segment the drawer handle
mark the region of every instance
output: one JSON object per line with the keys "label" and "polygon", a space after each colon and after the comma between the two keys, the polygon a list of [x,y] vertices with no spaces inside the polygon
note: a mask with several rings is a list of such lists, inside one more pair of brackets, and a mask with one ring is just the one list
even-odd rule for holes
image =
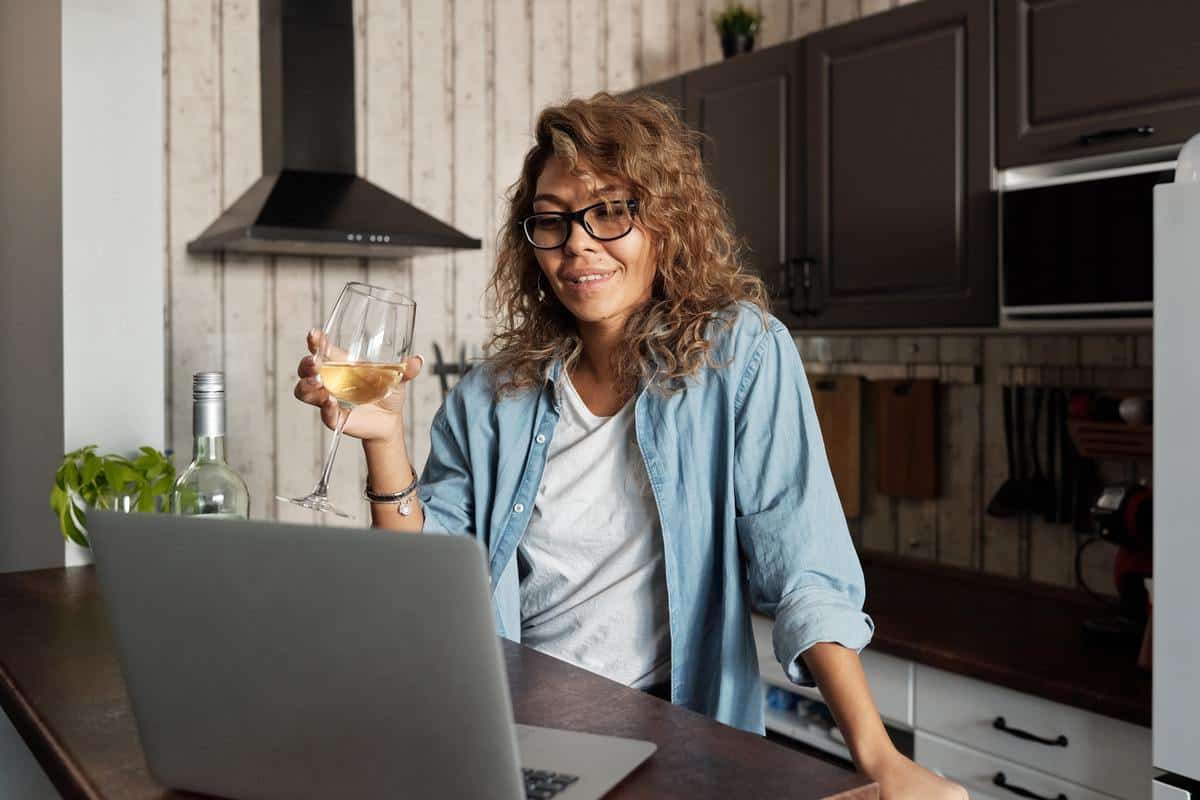
{"label": "drawer handle", "polygon": [[1083,147],[1115,139],[1130,137],[1147,137],[1153,135],[1156,130],[1151,126],[1137,126],[1128,128],[1112,129],[1080,136],[1079,142]]}
{"label": "drawer handle", "polygon": [[1026,731],[1010,727],[1007,724],[1004,717],[1000,716],[994,720],[993,725],[995,729],[1025,740],[1036,742],[1050,746],[1055,746],[1068,747],[1068,740],[1066,736],[1061,734],[1055,739],[1046,739]]}
{"label": "drawer handle", "polygon": [[993,778],[993,784],[1007,791],[1022,797],[1031,798],[1034,800],[1068,800],[1067,796],[1060,792],[1056,797],[1052,798],[1042,795],[1036,793],[1021,787],[1009,784],[1003,772],[997,772]]}

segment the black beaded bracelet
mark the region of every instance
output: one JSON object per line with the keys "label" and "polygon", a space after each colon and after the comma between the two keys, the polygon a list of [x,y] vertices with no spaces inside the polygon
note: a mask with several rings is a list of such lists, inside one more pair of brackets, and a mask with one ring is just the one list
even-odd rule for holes
{"label": "black beaded bracelet", "polygon": [[369,478],[363,493],[364,497],[373,503],[390,504],[397,504],[397,510],[400,515],[407,516],[411,514],[412,509],[411,505],[412,497],[418,486],[418,477],[413,469],[412,474],[412,482],[406,487],[400,491],[395,493],[378,494],[373,491],[370,485]]}

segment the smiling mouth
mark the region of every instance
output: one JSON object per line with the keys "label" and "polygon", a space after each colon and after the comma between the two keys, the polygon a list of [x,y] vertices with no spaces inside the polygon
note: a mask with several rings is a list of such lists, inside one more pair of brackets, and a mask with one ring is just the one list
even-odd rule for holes
{"label": "smiling mouth", "polygon": [[585,286],[606,280],[611,277],[614,273],[597,273],[585,275],[574,279],[563,279],[565,284],[577,286]]}

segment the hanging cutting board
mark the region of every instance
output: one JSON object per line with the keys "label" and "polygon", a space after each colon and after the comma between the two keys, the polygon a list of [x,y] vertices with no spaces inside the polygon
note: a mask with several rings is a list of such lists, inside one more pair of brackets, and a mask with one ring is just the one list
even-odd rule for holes
{"label": "hanging cutting board", "polygon": [[930,379],[916,380],[881,380],[873,382],[874,400],[875,443],[877,459],[876,489],[883,494],[896,497],[918,499],[936,499],[939,494],[939,430],[937,397],[938,381]]}
{"label": "hanging cutting board", "polygon": [[862,380],[857,376],[844,375],[840,376],[810,376],[809,381],[815,408],[819,420],[828,460],[846,518],[856,518],[860,515],[861,499],[861,430]]}

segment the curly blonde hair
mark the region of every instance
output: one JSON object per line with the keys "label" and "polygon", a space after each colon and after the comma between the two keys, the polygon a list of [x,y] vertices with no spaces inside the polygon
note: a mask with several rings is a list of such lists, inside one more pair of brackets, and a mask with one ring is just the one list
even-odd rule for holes
{"label": "curly blonde hair", "polygon": [[515,392],[538,384],[548,363],[557,357],[569,369],[583,352],[574,317],[552,292],[540,290],[541,269],[520,225],[530,213],[539,176],[550,157],[558,156],[576,175],[600,173],[623,179],[638,202],[636,216],[639,226],[650,234],[657,256],[651,299],[627,319],[623,341],[611,364],[622,392],[632,392],[642,379],[670,392],[705,366],[714,366],[706,333],[721,312],[739,301],[749,301],[765,311],[768,305],[763,281],[743,269],[738,242],[722,199],[705,177],[700,152],[700,135],[686,126],[670,105],[650,97],[619,98],[604,92],[543,109],[537,120],[534,145],[526,155],[519,179],[507,190],[508,216],[499,234],[497,260],[489,286],[499,312],[497,328],[486,350],[497,379],[496,393]]}

